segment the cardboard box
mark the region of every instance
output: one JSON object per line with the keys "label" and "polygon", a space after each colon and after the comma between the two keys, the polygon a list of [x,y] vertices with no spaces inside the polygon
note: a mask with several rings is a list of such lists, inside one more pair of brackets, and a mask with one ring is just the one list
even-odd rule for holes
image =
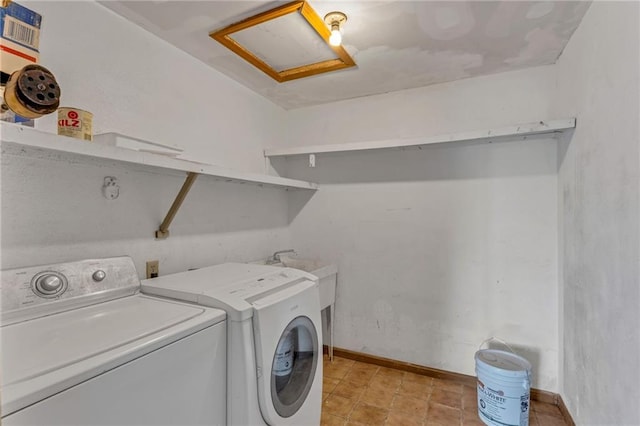
{"label": "cardboard box", "polygon": [[12,1],[7,3],[3,0],[0,10],[0,70],[3,74],[3,81],[13,72],[29,64],[38,63],[39,59],[39,40],[42,16],[31,10]]}

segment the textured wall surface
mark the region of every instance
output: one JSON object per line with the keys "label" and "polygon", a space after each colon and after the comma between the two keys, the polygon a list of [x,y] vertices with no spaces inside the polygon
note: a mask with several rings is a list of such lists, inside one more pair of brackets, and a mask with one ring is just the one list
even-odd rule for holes
{"label": "textured wall surface", "polygon": [[[557,142],[551,138],[490,144],[445,144],[417,149],[318,155],[316,168],[308,168],[306,157],[291,159],[280,165],[291,176],[320,182],[321,190],[310,199],[307,193],[292,194],[290,213],[293,246],[301,253],[335,261],[340,265],[336,312],[336,346],[467,374],[474,374],[474,353],[484,339],[494,336],[507,340],[535,364],[534,387],[557,391]],[[289,142],[302,145],[337,142],[350,142],[436,134],[502,126],[548,118],[554,70],[544,67],[531,70],[465,80],[449,84],[291,111]]]}
{"label": "textured wall surface", "polygon": [[596,2],[591,7],[557,64],[558,74],[556,107],[559,115],[576,115],[578,123],[575,133],[564,139],[560,147],[559,200],[560,204],[562,283],[560,324],[563,331],[561,354],[562,396],[579,425],[640,425],[639,389],[640,369],[640,271],[639,267],[640,171],[640,98],[640,5],[636,2]]}
{"label": "textured wall surface", "polygon": [[[133,257],[139,273],[144,275],[146,260],[159,259],[161,274],[227,261],[247,261],[265,257],[276,250],[288,246],[287,194],[281,190],[213,181],[209,178],[199,178],[171,226],[171,238],[156,242],[154,233],[182,185],[185,176],[105,162],[69,162],[56,157],[27,158],[17,153],[4,152],[2,158],[2,267],[6,268],[96,257],[127,254]],[[94,112],[94,133],[110,131],[184,148],[187,156],[201,161],[261,173],[265,167],[261,147],[279,139],[284,111],[186,54],[93,2],[29,2],[24,4],[44,15],[41,39],[41,63],[53,71],[62,87],[62,105],[78,107]],[[110,201],[101,195],[104,176],[116,176],[121,188],[120,198]],[[36,128],[56,133],[56,114],[36,120]]]}
{"label": "textured wall surface", "polygon": [[[7,268],[97,257],[128,255],[132,257],[140,275],[145,274],[145,260],[159,259],[161,274],[230,261],[248,261],[265,257],[275,250],[288,245],[287,193],[283,190],[215,181],[207,177],[198,178],[170,228],[171,236],[165,240],[154,240],[154,234],[185,179],[182,175],[160,173],[156,170],[98,162],[78,163],[59,160],[55,157],[31,158],[5,149],[2,155],[1,175],[2,189],[2,268]],[[106,200],[101,191],[105,175],[118,178],[121,193],[116,200]]]}

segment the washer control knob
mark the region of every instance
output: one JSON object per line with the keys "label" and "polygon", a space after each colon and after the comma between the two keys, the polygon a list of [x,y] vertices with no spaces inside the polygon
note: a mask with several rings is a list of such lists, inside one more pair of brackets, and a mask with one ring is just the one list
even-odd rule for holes
{"label": "washer control knob", "polygon": [[31,284],[33,292],[41,297],[48,298],[56,298],[66,291],[68,285],[66,277],[61,273],[53,271],[44,271],[37,274],[32,278]]}
{"label": "washer control knob", "polygon": [[67,278],[59,272],[51,271],[42,271],[34,276],[31,280],[31,287],[34,293],[41,297],[49,299],[56,298],[67,290]]}
{"label": "washer control knob", "polygon": [[106,277],[106,273],[102,270],[97,270],[92,274],[92,278],[95,282],[99,282],[103,281]]}
{"label": "washer control knob", "polygon": [[40,289],[47,293],[53,293],[60,289],[63,284],[61,279],[55,275],[44,275],[37,280],[36,286]]}

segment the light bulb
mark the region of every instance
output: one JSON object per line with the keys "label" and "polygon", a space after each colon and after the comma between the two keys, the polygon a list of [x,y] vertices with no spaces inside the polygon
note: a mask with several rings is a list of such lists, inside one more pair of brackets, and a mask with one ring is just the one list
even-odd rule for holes
{"label": "light bulb", "polygon": [[330,45],[334,46],[338,46],[341,44],[342,40],[342,36],[339,29],[333,29],[332,28],[331,33],[329,40]]}
{"label": "light bulb", "polygon": [[329,27],[330,31],[329,43],[331,47],[332,46],[337,47],[341,45],[342,41],[341,25],[346,22],[347,18],[345,14],[341,12],[334,11],[329,13],[325,15],[324,20],[325,24]]}

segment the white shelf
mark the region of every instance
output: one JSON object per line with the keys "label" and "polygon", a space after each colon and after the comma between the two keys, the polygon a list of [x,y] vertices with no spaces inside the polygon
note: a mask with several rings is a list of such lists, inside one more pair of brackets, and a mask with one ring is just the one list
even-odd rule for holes
{"label": "white shelf", "polygon": [[163,169],[194,173],[210,176],[232,182],[249,183],[279,187],[289,189],[318,190],[317,184],[309,182],[267,175],[243,172],[217,166],[173,158],[167,156],[90,142],[43,132],[27,127],[6,123],[2,123],[0,127],[2,145],[11,144],[26,148],[72,156],[79,156],[148,166]]}
{"label": "white shelf", "polygon": [[488,142],[496,140],[525,139],[531,136],[559,133],[576,127],[576,118],[533,122],[500,128],[424,137],[337,144],[319,145],[277,149],[267,149],[264,153],[265,157],[273,157],[357,151],[412,147],[434,144],[457,142]]}

